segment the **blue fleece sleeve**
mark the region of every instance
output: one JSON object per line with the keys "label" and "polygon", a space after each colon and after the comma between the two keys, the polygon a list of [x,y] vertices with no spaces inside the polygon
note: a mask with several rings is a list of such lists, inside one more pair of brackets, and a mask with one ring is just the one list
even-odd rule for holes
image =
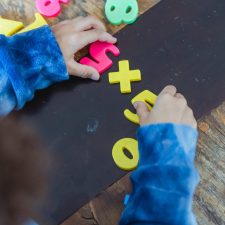
{"label": "blue fleece sleeve", "polygon": [[49,26],[43,26],[41,28],[9,37],[0,34],[0,116],[4,116],[13,110],[14,108],[21,109],[27,101],[32,99],[36,90],[45,88],[55,82],[60,82],[69,78],[61,51]]}
{"label": "blue fleece sleeve", "polygon": [[31,220],[27,221],[24,225],[38,225],[35,221]]}
{"label": "blue fleece sleeve", "polygon": [[133,190],[126,207],[121,218],[120,225],[140,225],[144,224],[153,225],[197,225],[196,220],[192,210],[192,198],[199,179],[197,171],[194,165],[194,160],[198,134],[197,135],[197,130],[187,126],[170,124],[157,124],[141,127],[138,131],[138,139],[139,143],[140,159],[138,167],[131,175],[131,181],[133,186]]}

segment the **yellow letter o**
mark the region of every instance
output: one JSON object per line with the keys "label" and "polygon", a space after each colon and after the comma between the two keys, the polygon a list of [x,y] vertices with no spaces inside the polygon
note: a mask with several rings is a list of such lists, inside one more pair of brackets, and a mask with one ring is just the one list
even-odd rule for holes
{"label": "yellow letter o", "polygon": [[[138,143],[137,140],[130,138],[123,138],[115,143],[112,150],[112,156],[116,165],[121,169],[124,170],[128,171],[133,170],[137,167],[139,159]],[[124,150],[127,150],[132,156],[132,158],[130,158],[125,154]]]}

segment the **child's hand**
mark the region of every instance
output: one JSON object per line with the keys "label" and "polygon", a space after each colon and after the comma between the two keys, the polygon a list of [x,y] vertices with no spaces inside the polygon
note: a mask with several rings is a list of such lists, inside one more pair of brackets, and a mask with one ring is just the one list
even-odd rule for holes
{"label": "child's hand", "polygon": [[77,63],[74,59],[74,54],[86,46],[96,41],[103,41],[115,44],[116,42],[118,40],[108,33],[106,32],[105,25],[96,18],[92,16],[86,17],[79,17],[75,19],[71,20],[64,21],[52,27],[52,30],[60,47],[63,54],[67,69],[70,75],[78,76],[84,78],[90,78],[94,80],[98,80],[100,76],[98,72],[94,68]]}
{"label": "child's hand", "polygon": [[135,102],[134,105],[137,111],[137,113],[140,119],[140,125],[154,124],[159,123],[172,123],[188,125],[197,128],[197,123],[194,117],[193,112],[189,107],[188,108],[187,102],[183,95],[179,93],[175,93],[178,92],[174,86],[166,86],[159,95],[153,108],[151,112],[150,112],[144,102]]}

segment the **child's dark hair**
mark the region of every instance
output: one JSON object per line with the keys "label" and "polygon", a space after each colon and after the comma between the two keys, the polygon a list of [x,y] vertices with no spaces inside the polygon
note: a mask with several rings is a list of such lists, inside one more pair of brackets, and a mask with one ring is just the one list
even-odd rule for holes
{"label": "child's dark hair", "polygon": [[0,225],[21,225],[30,217],[34,216],[34,207],[41,195],[45,181],[46,168],[47,162],[43,156],[43,152],[41,151],[40,144],[34,137],[31,131],[20,124],[10,117],[6,119],[0,119]]}

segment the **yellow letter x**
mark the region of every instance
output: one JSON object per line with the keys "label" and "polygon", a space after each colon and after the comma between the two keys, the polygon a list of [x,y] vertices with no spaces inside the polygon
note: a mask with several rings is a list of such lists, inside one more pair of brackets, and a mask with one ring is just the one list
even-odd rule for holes
{"label": "yellow letter x", "polygon": [[141,79],[141,74],[140,70],[129,70],[129,61],[127,60],[123,60],[125,61],[119,61],[119,71],[117,72],[113,72],[109,73],[109,83],[111,84],[120,83],[120,89],[121,93],[130,93],[131,91],[131,82],[138,81],[142,80]]}

